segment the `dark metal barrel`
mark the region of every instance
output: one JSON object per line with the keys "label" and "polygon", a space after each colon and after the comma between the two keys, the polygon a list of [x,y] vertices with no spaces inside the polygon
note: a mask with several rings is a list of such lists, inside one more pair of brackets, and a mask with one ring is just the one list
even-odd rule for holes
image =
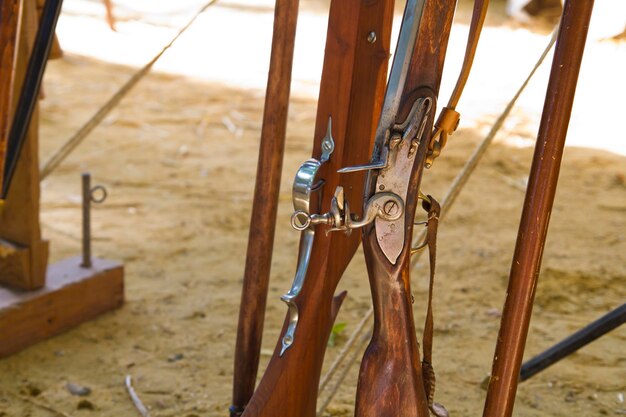
{"label": "dark metal barrel", "polygon": [[33,47],[16,110],[10,130],[7,148],[6,162],[2,187],[0,191],[0,199],[6,198],[22,147],[25,141],[26,134],[29,128],[32,116],[39,93],[42,80],[51,47],[53,42],[55,30],[62,4],[62,0],[46,0],[42,13],[39,27]]}
{"label": "dark metal barrel", "polygon": [[626,322],[626,302],[624,304],[608,313],[535,357],[526,362],[522,367],[520,375],[520,381],[524,381],[578,350],[588,344],[618,327]]}

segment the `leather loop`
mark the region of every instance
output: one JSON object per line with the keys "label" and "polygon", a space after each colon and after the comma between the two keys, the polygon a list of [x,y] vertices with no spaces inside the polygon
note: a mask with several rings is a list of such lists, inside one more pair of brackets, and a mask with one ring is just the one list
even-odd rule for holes
{"label": "leather loop", "polygon": [[461,71],[447,107],[455,109],[461,96],[469,75],[472,66],[478,43],[488,7],[489,0],[475,0],[466,49],[464,60]]}
{"label": "leather loop", "polygon": [[465,55],[461,70],[454,89],[447,106],[443,108],[439,117],[435,124],[435,128],[431,136],[428,155],[426,159],[426,167],[429,168],[445,146],[449,135],[453,134],[457,128],[460,119],[460,115],[455,109],[459,101],[469,76],[487,11],[489,0],[475,0],[472,18],[469,31]]}
{"label": "leather loop", "polygon": [[449,135],[453,134],[456,130],[459,124],[460,120],[460,114],[452,108],[448,107],[444,107],[441,112],[435,124],[436,128],[440,129],[444,132]]}
{"label": "leather loop", "polygon": [[423,336],[423,350],[422,371],[429,408],[438,416],[443,416],[447,415],[445,408],[438,404],[434,403],[434,397],[436,380],[434,369],[432,365],[432,353],[434,326],[433,311],[432,307],[436,262],[436,244],[438,224],[441,210],[440,205],[430,194],[427,199],[424,199],[422,205],[424,209],[428,211],[428,220],[426,241],[429,249],[430,272],[427,311]]}

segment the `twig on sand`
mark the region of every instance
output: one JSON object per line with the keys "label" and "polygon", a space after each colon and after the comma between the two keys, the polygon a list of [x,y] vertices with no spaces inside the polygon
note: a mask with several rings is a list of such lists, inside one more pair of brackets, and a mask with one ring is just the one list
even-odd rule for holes
{"label": "twig on sand", "polygon": [[125,376],[125,385],[129,395],[135,407],[138,411],[143,417],[148,417],[150,416],[148,411],[136,393],[132,385],[132,379],[130,375]]}
{"label": "twig on sand", "polygon": [[21,400],[39,408],[53,413],[57,416],[64,417],[72,417],[72,416],[62,411],[56,409],[50,406],[34,400],[28,397],[8,392],[6,392],[10,395]]}

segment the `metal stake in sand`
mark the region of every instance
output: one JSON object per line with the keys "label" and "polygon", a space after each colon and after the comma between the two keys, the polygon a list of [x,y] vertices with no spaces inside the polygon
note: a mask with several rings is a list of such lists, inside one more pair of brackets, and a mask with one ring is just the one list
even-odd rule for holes
{"label": "metal stake in sand", "polygon": [[103,203],[107,197],[107,191],[105,187],[101,185],[98,185],[92,188],[91,185],[91,177],[90,173],[82,173],[82,226],[83,230],[82,243],[82,260],[81,267],[86,268],[91,268],[92,264],[91,253],[91,215],[90,211],[92,202],[96,204]]}

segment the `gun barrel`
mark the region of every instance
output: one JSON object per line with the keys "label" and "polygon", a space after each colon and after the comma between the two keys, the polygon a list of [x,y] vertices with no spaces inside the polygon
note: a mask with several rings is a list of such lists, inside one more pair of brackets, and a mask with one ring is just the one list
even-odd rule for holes
{"label": "gun barrel", "polygon": [[254,391],[258,370],[270,273],[284,151],[295,38],[299,0],[277,0],[275,9],[274,32],[258,163],[242,293],[234,365],[233,392],[232,404],[230,408],[231,416],[241,415],[245,406],[249,401]]}
{"label": "gun barrel", "polygon": [[570,0],[565,2],[539,130],[512,264],[504,309],[493,364],[483,417],[510,417],[512,414],[538,277],[552,208],[555,196],[563,151],[590,19],[594,1]]}
{"label": "gun barrel", "polygon": [[552,365],[602,336],[608,333],[626,322],[626,302],[619,307],[606,314],[563,340],[552,347],[541,353],[523,364],[520,374],[520,381],[524,381],[528,379]]}
{"label": "gun barrel", "polygon": [[37,34],[34,43],[19,99],[15,112],[8,139],[2,186],[0,193],[0,199],[5,199],[8,193],[12,178],[17,166],[17,162],[27,134],[38,97],[49,53],[53,43],[55,30],[62,4],[62,0],[49,0],[45,2]]}

